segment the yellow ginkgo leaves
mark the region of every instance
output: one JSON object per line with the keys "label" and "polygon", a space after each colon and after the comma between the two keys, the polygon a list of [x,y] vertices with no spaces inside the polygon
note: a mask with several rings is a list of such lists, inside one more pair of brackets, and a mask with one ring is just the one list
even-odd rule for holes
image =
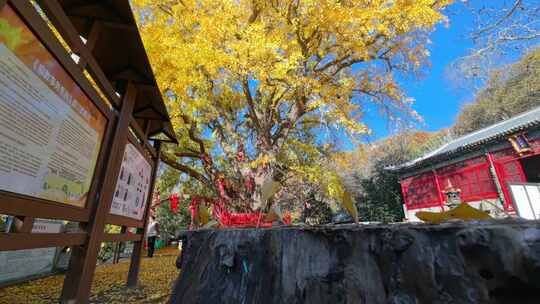
{"label": "yellow ginkgo leaves", "polygon": [[[337,144],[332,135],[357,139],[370,131],[362,120],[367,103],[378,107],[390,116],[416,115],[395,76],[396,71],[414,72],[426,62],[427,34],[436,24],[445,20],[441,10],[451,1],[431,0],[405,1],[365,0],[338,1],[334,0],[171,0],[132,0],[142,37],[158,83],[164,94],[174,127],[183,148],[201,154],[200,147],[203,142],[207,151],[220,151],[210,155],[215,166],[206,165],[182,171],[193,177],[195,171],[210,175],[217,171],[225,172],[228,181],[242,180],[237,167],[255,176],[263,170],[285,176],[290,181],[309,181],[319,192],[328,194],[335,202],[341,202],[356,220],[358,216],[351,197],[331,173],[327,173],[323,158],[336,151]],[[243,145],[246,149],[247,161],[236,165],[236,148]],[[184,166],[179,169],[197,167],[197,162],[187,158],[178,159]],[[269,192],[274,186],[264,190],[259,178],[252,193]],[[207,188],[211,186],[212,175],[202,179]],[[285,193],[288,189],[287,183],[281,183]],[[248,201],[255,201],[252,197],[244,197]]]}
{"label": "yellow ginkgo leaves", "polygon": [[349,192],[345,189],[342,193],[341,199],[341,203],[342,205],[353,218],[356,224],[357,222],[358,224],[358,217],[359,217],[357,208]]}
{"label": "yellow ginkgo leaves", "polygon": [[429,212],[421,211],[416,213],[415,216],[423,221],[431,223],[440,223],[446,221],[455,219],[460,220],[487,220],[492,218],[487,212],[479,210],[470,206],[465,203],[463,203],[458,206],[450,210],[442,212]]}
{"label": "yellow ginkgo leaves", "polygon": [[[245,79],[250,79],[251,88],[258,91],[255,112],[261,117],[282,106],[303,100],[306,110],[318,112],[353,133],[364,133],[368,129],[352,114],[359,109],[354,96],[376,97],[379,103],[386,97],[401,102],[404,98],[391,73],[383,70],[361,68],[353,72],[349,69],[356,63],[366,64],[378,62],[392,64],[418,66],[426,56],[425,43],[417,31],[426,31],[446,18],[439,11],[452,1],[429,0],[415,1],[370,1],[362,0],[346,1],[324,0],[299,1],[289,0],[268,1],[264,0],[185,0],[179,1],[133,0],[145,45],[161,88],[168,90],[177,97],[169,103],[170,111],[192,114],[202,121],[224,115],[217,107],[243,112],[247,97],[243,94],[238,85]],[[182,119],[172,119],[178,127],[183,124]],[[397,62],[405,58],[406,62]]]}
{"label": "yellow ginkgo leaves", "polygon": [[[171,284],[177,278],[179,271],[174,265],[179,253],[178,248],[170,247],[157,250],[153,258],[142,258],[139,276],[140,285],[136,288],[126,288],[125,282],[130,263],[128,259],[122,259],[119,264],[112,264],[98,265],[92,287],[90,302],[95,303],[167,303],[171,292]],[[58,303],[64,280],[64,274],[58,274],[52,276],[7,287],[0,289],[0,304],[25,303],[31,304]]]}

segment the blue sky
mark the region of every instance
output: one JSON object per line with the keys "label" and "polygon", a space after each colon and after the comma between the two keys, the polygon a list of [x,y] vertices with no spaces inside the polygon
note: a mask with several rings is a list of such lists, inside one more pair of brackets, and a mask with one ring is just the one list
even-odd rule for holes
{"label": "blue sky", "polygon": [[[472,42],[465,37],[473,26],[471,15],[458,7],[449,12],[449,25],[439,24],[430,37],[432,42],[429,48],[431,53],[430,60],[431,66],[425,70],[422,77],[414,79],[410,77],[400,82],[408,96],[415,99],[414,109],[422,116],[425,122],[419,128],[425,130],[432,131],[451,126],[454,122],[460,108],[465,102],[473,100],[474,92],[464,89],[460,89],[448,79],[446,71],[448,65],[458,58],[466,54],[468,49],[473,47]],[[388,136],[389,132],[387,125],[387,121],[375,112],[366,113],[365,121],[372,130],[373,134],[370,139],[376,139]]]}

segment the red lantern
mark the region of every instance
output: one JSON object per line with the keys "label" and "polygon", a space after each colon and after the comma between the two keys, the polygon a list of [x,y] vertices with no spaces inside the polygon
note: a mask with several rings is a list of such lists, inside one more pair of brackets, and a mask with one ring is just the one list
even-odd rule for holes
{"label": "red lantern", "polygon": [[179,198],[178,194],[173,194],[169,197],[170,203],[170,208],[173,213],[178,213],[178,210]]}

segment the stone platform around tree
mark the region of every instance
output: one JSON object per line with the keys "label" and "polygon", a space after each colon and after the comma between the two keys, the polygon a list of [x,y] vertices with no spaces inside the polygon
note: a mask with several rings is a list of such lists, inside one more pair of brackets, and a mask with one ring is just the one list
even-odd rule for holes
{"label": "stone platform around tree", "polygon": [[309,227],[299,226],[264,229],[203,230],[188,232],[181,265],[182,270],[173,288],[171,303],[184,304],[206,303],[210,304],[224,303],[245,304],[304,303],[308,304],[329,303],[406,304],[411,303],[540,303],[540,222],[511,220],[480,222],[456,222],[433,225],[426,224],[354,225]]}

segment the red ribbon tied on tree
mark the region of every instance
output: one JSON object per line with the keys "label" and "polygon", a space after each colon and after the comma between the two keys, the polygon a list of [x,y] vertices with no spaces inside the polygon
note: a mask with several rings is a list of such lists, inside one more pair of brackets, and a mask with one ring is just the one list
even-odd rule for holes
{"label": "red ribbon tied on tree", "polygon": [[174,193],[176,194],[172,194],[169,198],[170,202],[170,208],[173,213],[178,213],[179,209],[178,211],[179,198],[178,194]]}

